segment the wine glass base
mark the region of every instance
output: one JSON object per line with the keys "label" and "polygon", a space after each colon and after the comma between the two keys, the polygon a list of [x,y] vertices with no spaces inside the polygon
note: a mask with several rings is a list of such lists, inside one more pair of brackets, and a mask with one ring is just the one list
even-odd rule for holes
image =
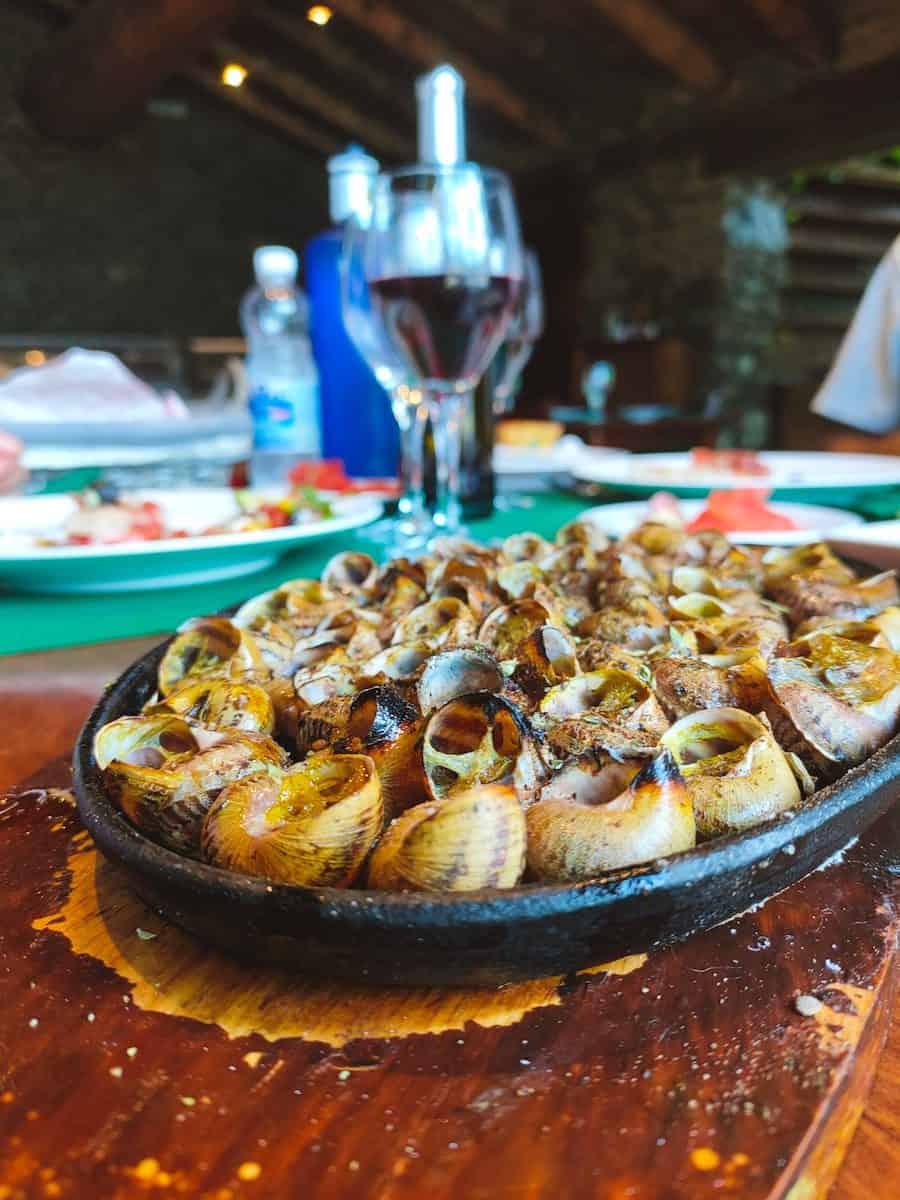
{"label": "wine glass base", "polygon": [[413,519],[394,516],[379,520],[358,530],[358,538],[371,542],[388,557],[402,557],[423,550],[432,532],[430,524],[424,527]]}

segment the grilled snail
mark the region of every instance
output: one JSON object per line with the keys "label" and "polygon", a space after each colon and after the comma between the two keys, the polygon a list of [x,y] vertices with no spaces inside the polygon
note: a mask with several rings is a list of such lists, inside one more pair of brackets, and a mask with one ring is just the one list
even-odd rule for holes
{"label": "grilled snail", "polygon": [[688,532],[673,516],[646,523],[612,546],[588,519],[569,523],[552,540],[523,531],[490,548],[462,538],[439,538],[419,561],[399,557],[383,565],[352,549],[332,557],[319,580],[295,578],[246,602],[233,617],[201,616],[181,626],[159,662],[156,692],[140,714],[120,718],[98,731],[93,752],[109,795],[135,827],[170,849],[233,870],[293,885],[447,891],[583,880],[681,852],[702,838],[738,832],[798,807],[814,790],[865,759],[900,730],[900,592],[893,572],[862,579],[823,542],[782,551],[735,547],[717,531]]}
{"label": "grilled snail", "polygon": [[363,755],[315,755],[289,771],[251,774],[226,786],[208,811],[202,823],[201,844],[203,856],[214,865],[284,883],[308,886],[347,886],[352,881],[382,829],[383,815],[380,787],[373,761]]}
{"label": "grilled snail", "polygon": [[389,890],[442,891],[467,891],[485,888],[510,888],[520,880],[525,864],[526,836],[525,816],[512,788],[493,783],[454,792],[445,799],[423,803],[407,811],[389,827],[372,856],[368,876],[368,887]]}
{"label": "grilled snail", "polygon": [[767,721],[735,708],[717,708],[694,713],[676,722],[661,738],[662,745],[671,753],[685,779],[694,809],[698,833],[705,836],[744,829],[797,806],[802,798],[797,766],[791,763],[775,739]]}
{"label": "grilled snail", "polygon": [[540,800],[527,810],[528,866],[537,879],[553,882],[586,880],[605,871],[627,867],[693,847],[696,839],[694,812],[688,790],[671,756],[665,751],[636,771],[632,764],[610,763],[590,773],[576,767],[561,771],[542,791]]}

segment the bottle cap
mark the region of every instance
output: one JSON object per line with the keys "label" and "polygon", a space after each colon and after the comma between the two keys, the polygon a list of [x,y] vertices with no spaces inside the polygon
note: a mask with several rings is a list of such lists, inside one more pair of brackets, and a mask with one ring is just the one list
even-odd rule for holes
{"label": "bottle cap", "polygon": [[341,224],[354,217],[364,228],[368,225],[371,218],[373,184],[379,170],[379,162],[363,150],[359,145],[351,144],[344,152],[328,159],[327,166],[329,181],[329,208],[331,220],[336,224]]}
{"label": "bottle cap", "polygon": [[465,161],[466,154],[464,110],[465,83],[463,77],[450,64],[442,64],[416,80],[418,112],[418,157],[420,163],[447,166],[457,165]]}
{"label": "bottle cap", "polygon": [[253,260],[255,277],[260,286],[272,284],[291,283],[295,281],[298,273],[298,261],[296,253],[288,247],[278,245],[260,246],[254,251]]}

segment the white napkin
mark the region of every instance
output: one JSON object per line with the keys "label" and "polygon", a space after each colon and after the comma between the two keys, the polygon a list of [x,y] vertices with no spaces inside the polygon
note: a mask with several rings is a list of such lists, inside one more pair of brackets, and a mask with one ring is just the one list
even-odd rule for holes
{"label": "white napkin", "polygon": [[135,421],[155,421],[187,418],[190,414],[181,399],[171,390],[160,395],[138,378],[113,354],[74,348],[41,366],[22,368],[11,373],[0,384],[0,425],[79,423],[100,423],[117,424]]}
{"label": "white napkin", "polygon": [[900,237],[881,261],[869,282],[830,372],[811,405],[812,412],[874,434],[884,433],[900,427]]}

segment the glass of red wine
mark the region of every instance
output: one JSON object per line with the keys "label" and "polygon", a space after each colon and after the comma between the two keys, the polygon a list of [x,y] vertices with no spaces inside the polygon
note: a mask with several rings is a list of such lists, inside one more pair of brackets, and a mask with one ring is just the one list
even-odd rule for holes
{"label": "glass of red wine", "polygon": [[522,373],[544,328],[544,314],[542,280],[539,262],[535,251],[525,248],[523,277],[506,335],[492,367],[492,378],[496,379],[492,394],[495,417],[499,417],[512,410]]}
{"label": "glass of red wine", "polygon": [[467,164],[446,167],[421,165],[383,172],[375,183],[372,219],[366,234],[364,263],[374,311],[390,341],[399,351],[424,395],[433,427],[438,499],[434,516],[435,534],[453,534],[460,529],[459,484],[460,426],[471,394],[506,334],[522,278],[523,256],[518,219],[510,183],[503,173]]}

